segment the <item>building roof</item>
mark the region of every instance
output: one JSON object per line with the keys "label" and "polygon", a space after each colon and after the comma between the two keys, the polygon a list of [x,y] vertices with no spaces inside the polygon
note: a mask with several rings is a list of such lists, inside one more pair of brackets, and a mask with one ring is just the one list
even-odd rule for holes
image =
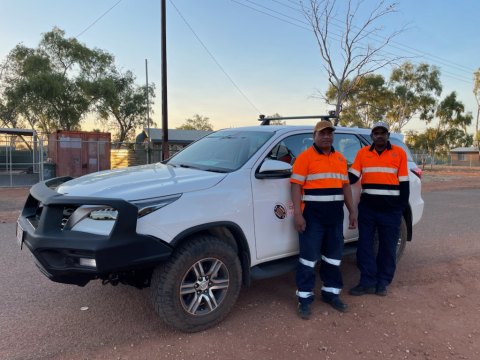
{"label": "building roof", "polygon": [[479,152],[479,148],[477,147],[460,147],[452,149],[451,148],[450,152],[457,153],[477,153]]}
{"label": "building roof", "polygon": [[[213,132],[212,131],[194,130],[168,129],[168,143],[190,143],[199,139]],[[152,142],[162,142],[163,138],[162,129],[157,128],[153,128],[147,129],[144,128],[142,132],[136,138],[136,142],[140,143],[147,139],[149,134],[151,135],[150,138]]]}
{"label": "building roof", "polygon": [[31,129],[27,129],[9,128],[0,128],[0,134],[20,135],[23,135],[32,136],[36,135],[36,131]]}

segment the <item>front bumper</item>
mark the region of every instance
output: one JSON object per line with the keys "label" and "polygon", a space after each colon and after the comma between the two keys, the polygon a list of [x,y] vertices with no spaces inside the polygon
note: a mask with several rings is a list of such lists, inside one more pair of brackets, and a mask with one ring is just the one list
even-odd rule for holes
{"label": "front bumper", "polygon": [[[57,192],[53,188],[71,178],[55,178],[37,184],[32,187],[24,208],[18,220],[18,224],[23,230],[22,244],[27,246],[34,256],[36,264],[42,272],[53,281],[83,286],[91,280],[98,278],[106,279],[109,275],[134,270],[143,270],[161,262],[171,255],[172,249],[168,244],[152,236],[137,234],[136,229],[138,207],[124,200],[107,198],[66,196]],[[111,232],[107,235],[101,235],[71,230],[64,227],[66,213],[83,205],[98,205],[109,206],[118,210],[118,215]],[[94,265],[84,265],[89,263]]]}

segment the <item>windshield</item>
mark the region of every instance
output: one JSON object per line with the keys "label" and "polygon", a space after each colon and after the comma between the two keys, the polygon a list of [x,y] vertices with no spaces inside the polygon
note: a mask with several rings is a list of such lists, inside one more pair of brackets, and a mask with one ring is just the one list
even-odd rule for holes
{"label": "windshield", "polygon": [[245,164],[245,163],[273,134],[273,132],[257,131],[232,130],[222,130],[211,134],[203,138],[192,144],[171,158],[167,163],[172,166],[189,167],[208,171],[223,172],[230,172],[238,169]]}

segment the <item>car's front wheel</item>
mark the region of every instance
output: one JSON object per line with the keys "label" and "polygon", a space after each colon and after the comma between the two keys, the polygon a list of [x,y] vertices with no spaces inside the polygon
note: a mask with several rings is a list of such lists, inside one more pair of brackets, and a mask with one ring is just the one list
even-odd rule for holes
{"label": "car's front wheel", "polygon": [[177,249],[169,260],[155,269],[152,276],[151,288],[154,306],[160,317],[169,325],[185,332],[195,332],[209,328],[220,322],[229,312],[235,303],[241,287],[242,275],[240,261],[232,246],[215,237],[209,236],[199,236],[189,240],[186,244]]}

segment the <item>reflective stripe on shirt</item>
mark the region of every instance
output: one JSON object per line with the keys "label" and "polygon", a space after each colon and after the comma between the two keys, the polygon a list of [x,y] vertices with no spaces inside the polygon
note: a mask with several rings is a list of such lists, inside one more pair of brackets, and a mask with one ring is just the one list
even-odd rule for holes
{"label": "reflective stripe on shirt", "polygon": [[350,167],[349,172],[358,177],[360,177],[361,173],[355,169],[351,168]]}
{"label": "reflective stripe on shirt", "polygon": [[344,199],[344,195],[303,195],[302,198],[303,201],[314,201],[319,202],[338,201],[343,201]]}
{"label": "reflective stripe on shirt", "polygon": [[398,169],[397,168],[383,167],[366,167],[362,169],[363,174],[364,173],[387,173],[396,174],[398,173]]}
{"label": "reflective stripe on shirt", "polygon": [[405,181],[409,181],[409,176],[399,176],[398,178],[400,182]]}
{"label": "reflective stripe on shirt", "polygon": [[394,196],[398,196],[400,195],[400,191],[398,190],[393,190],[375,189],[362,189],[362,193],[364,193],[372,195],[383,195]]}
{"label": "reflective stripe on shirt", "polygon": [[324,179],[333,179],[348,180],[348,176],[338,173],[316,173],[318,174],[313,174],[307,175],[306,179],[307,181],[311,180]]}
{"label": "reflective stripe on shirt", "polygon": [[305,180],[305,176],[303,176],[296,174],[291,174],[291,179],[293,179],[297,180],[301,182],[304,182]]}

